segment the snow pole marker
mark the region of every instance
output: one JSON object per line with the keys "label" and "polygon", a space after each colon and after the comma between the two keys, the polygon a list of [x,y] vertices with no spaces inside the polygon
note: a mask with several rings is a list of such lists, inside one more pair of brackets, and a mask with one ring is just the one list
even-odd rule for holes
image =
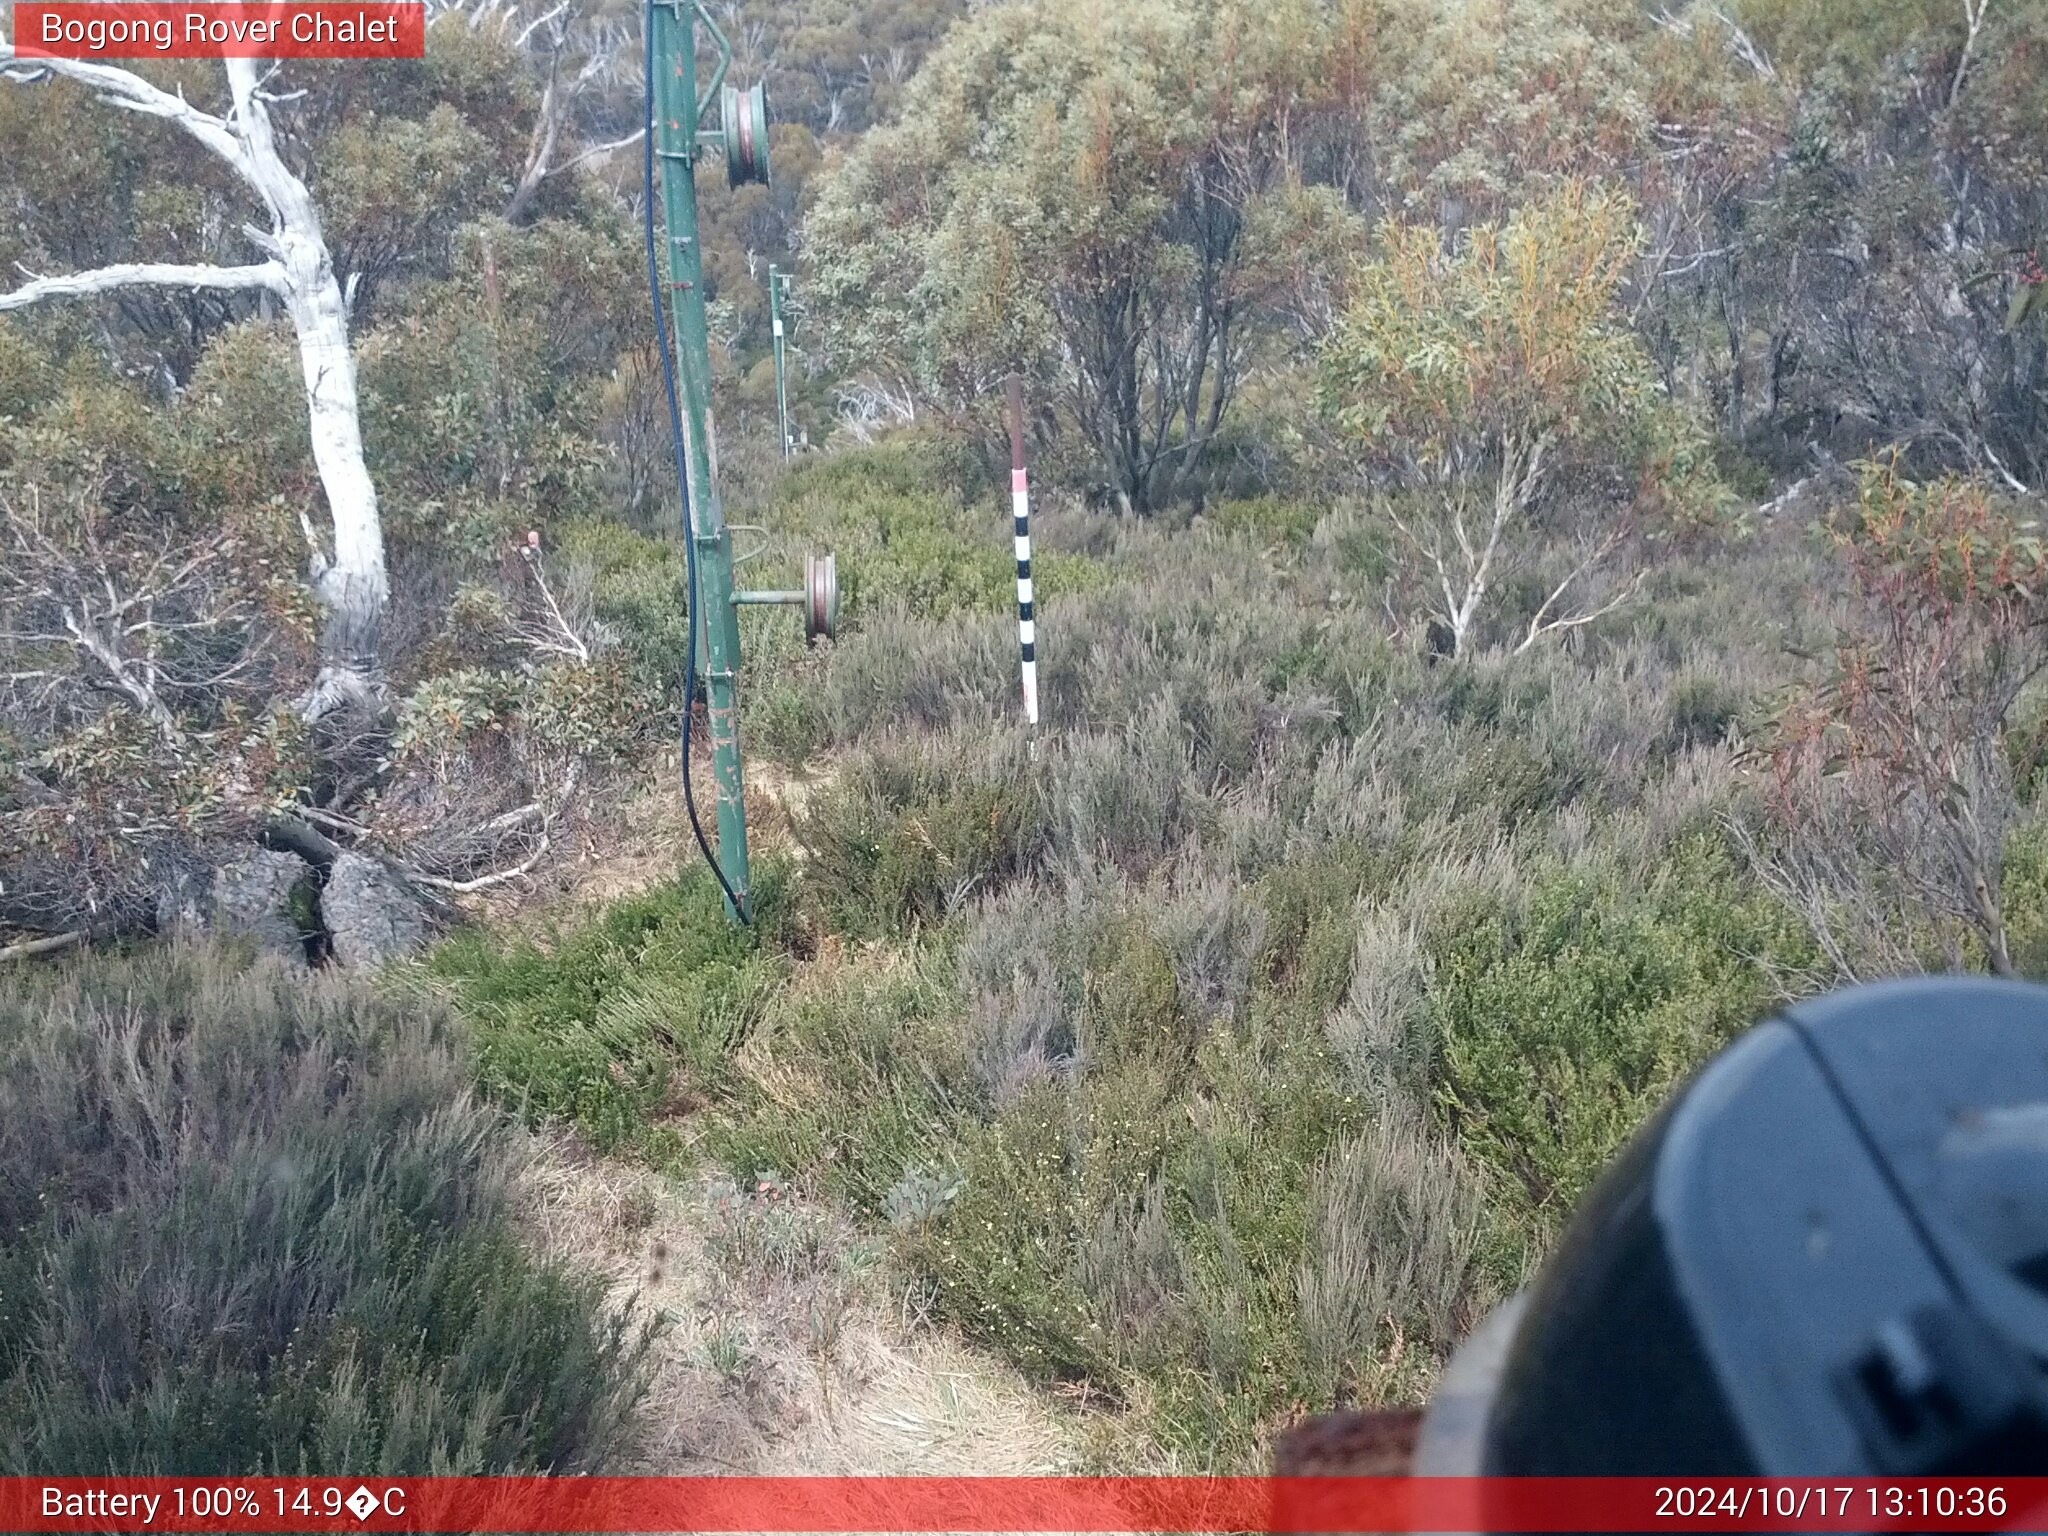
{"label": "snow pole marker", "polygon": [[1013,372],[1008,379],[1008,413],[1012,452],[1012,506],[1014,522],[1022,690],[1027,721],[1035,736],[1039,720],[1036,662],[1034,593],[1031,564],[1028,473],[1025,461],[1021,376]]}

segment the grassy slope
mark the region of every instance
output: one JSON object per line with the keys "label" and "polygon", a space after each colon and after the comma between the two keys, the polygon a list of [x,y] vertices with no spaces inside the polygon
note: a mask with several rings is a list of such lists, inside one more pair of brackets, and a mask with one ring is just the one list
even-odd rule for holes
{"label": "grassy slope", "polygon": [[0,1474],[486,1473],[601,1470],[618,1444],[638,1387],[644,1340],[604,1308],[591,1282],[565,1264],[533,1261],[519,1239],[513,1184],[518,1158],[502,1116],[474,1102],[442,1011],[222,952],[167,947],[0,977]]}
{"label": "grassy slope", "polygon": [[1742,803],[1730,733],[1788,675],[1817,570],[1796,536],[1755,536],[1667,554],[1640,605],[1561,649],[1431,666],[1389,641],[1374,592],[1386,554],[1359,514],[1269,500],[1223,506],[1193,530],[1049,517],[1038,580],[1047,732],[1034,755],[1018,730],[1006,541],[998,498],[928,445],[829,458],[790,475],[767,519],[788,543],[836,546],[854,576],[848,637],[815,659],[766,626],[755,633],[750,750],[831,774],[797,818],[797,851],[764,859],[758,943],[729,932],[702,875],[629,900],[542,948],[460,938],[433,961],[478,1022],[488,1080],[614,1146],[786,1180],[849,1205],[948,1317],[1045,1382],[1078,1383],[1128,1407],[1186,1466],[1254,1466],[1273,1423],[1307,1406],[1419,1396],[1446,1349],[1485,1305],[1519,1280],[1595,1172],[1684,1074],[1816,966],[1803,934],[1745,880],[1725,828]]}

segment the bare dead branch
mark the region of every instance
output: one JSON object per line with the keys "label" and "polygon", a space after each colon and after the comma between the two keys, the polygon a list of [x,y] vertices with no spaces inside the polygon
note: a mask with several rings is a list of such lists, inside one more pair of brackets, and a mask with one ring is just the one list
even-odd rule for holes
{"label": "bare dead branch", "polygon": [[190,290],[242,291],[260,289],[282,293],[285,279],[284,267],[274,261],[237,267],[159,263],[118,264],[85,272],[52,276],[36,276],[15,291],[0,295],[0,311],[18,309],[46,300],[93,296],[132,286],[152,286]]}
{"label": "bare dead branch", "polygon": [[416,874],[412,877],[420,883],[435,889],[457,894],[469,894],[516,880],[530,873],[546,855],[551,846],[551,840],[544,832],[530,855],[519,864],[510,868],[468,880],[458,881]]}
{"label": "bare dead branch", "polygon": [[88,935],[82,929],[14,943],[0,947],[0,962],[23,960],[59,952],[84,942]]}
{"label": "bare dead branch", "polygon": [[646,129],[642,128],[618,139],[590,147],[558,165],[549,168],[544,174],[550,176],[562,174],[594,160],[606,157],[623,149],[638,144],[645,136]]}
{"label": "bare dead branch", "polygon": [[543,602],[549,621],[548,627],[540,634],[523,633],[520,638],[531,648],[551,653],[572,656],[580,662],[588,663],[591,655],[589,647],[570,624],[545,576],[540,555],[530,545],[522,550],[529,571]]}
{"label": "bare dead branch", "polygon": [[[223,118],[194,107],[180,95],[164,91],[129,70],[84,60],[40,57],[31,61],[37,69],[87,86],[113,106],[169,120],[244,175],[249,175],[246,149]],[[19,57],[12,45],[0,39],[0,66],[13,62]]]}
{"label": "bare dead branch", "polygon": [[1548,594],[1532,618],[1524,638],[1515,648],[1515,655],[1527,651],[1544,635],[1587,625],[1617,610],[1638,593],[1648,572],[1639,570],[1610,600],[1593,608],[1567,616],[1553,615],[1552,610],[1570,588],[1612,555],[1626,539],[1627,527],[1623,524],[1615,527],[1586,554]]}
{"label": "bare dead branch", "polygon": [[1979,37],[1989,12],[1991,0],[1962,0],[1966,32],[1965,40],[1947,98],[1947,106],[1951,111],[1955,108],[1966,83]]}

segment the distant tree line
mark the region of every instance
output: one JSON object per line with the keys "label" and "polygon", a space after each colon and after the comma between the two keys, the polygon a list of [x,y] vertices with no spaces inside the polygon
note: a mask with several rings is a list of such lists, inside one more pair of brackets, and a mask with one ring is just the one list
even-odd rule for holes
{"label": "distant tree line", "polygon": [[1610,234],[1630,268],[1614,295],[1669,397],[1767,474],[1899,443],[1913,466],[1978,472],[2016,491],[2048,479],[2041,325],[2009,325],[2019,295],[2037,286],[2045,169],[2037,117],[2048,57],[2048,8],[2032,0],[1765,0],[1649,8],[1627,0],[1352,0],[1211,6],[1152,0],[1114,8],[1052,0],[980,9],[948,35],[897,110],[829,175],[808,226],[807,258],[856,412],[972,414],[995,373],[1025,367],[1106,499],[1140,512],[1204,491],[1248,452],[1271,454],[1303,424],[1269,420],[1254,400],[1301,395],[1276,386],[1342,320],[1355,273],[1388,223],[1435,228],[1451,248],[1564,183],[1598,183],[1631,193],[1638,220]]}

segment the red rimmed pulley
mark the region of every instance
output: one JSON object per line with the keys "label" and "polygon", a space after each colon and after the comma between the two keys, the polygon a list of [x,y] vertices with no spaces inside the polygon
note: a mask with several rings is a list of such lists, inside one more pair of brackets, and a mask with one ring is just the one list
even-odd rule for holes
{"label": "red rimmed pulley", "polygon": [[831,638],[835,636],[839,605],[839,593],[835,555],[828,554],[821,556],[807,556],[805,560],[804,611],[806,640],[811,642],[820,636]]}
{"label": "red rimmed pulley", "polygon": [[770,177],[766,99],[764,84],[758,83],[743,91],[729,84],[721,89],[721,128],[724,136],[729,182],[734,188],[752,182],[768,184]]}

